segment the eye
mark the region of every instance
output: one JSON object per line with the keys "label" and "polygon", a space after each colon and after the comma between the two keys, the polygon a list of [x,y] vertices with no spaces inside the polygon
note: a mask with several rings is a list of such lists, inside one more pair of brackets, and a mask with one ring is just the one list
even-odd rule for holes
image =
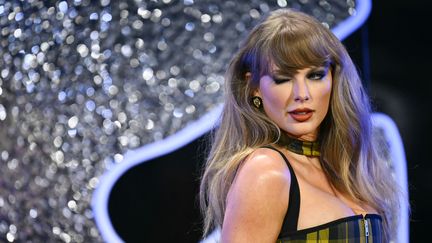
{"label": "eye", "polygon": [[274,82],[277,84],[279,84],[291,81],[291,78],[287,77],[273,77]]}
{"label": "eye", "polygon": [[315,71],[309,74],[307,78],[311,80],[321,80],[326,76],[327,72],[328,71],[322,70],[318,71]]}

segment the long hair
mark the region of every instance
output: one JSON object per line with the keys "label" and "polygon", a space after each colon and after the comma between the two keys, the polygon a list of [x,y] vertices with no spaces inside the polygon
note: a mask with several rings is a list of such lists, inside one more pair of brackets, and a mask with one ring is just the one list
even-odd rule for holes
{"label": "long hair", "polygon": [[[297,70],[313,66],[330,65],[333,79],[329,110],[320,127],[318,137],[321,144],[321,155],[320,160],[323,170],[330,182],[336,189],[359,203],[366,203],[376,209],[383,218],[384,239],[388,239],[396,231],[397,213],[399,205],[398,187],[390,175],[388,163],[379,157],[378,150],[372,143],[372,127],[370,117],[370,104],[356,69],[343,45],[331,31],[313,18],[303,13],[288,9],[281,9],[272,12],[267,18],[253,29],[231,62],[225,78],[225,102],[219,126],[213,135],[212,145],[201,180],[200,191],[200,200],[202,212],[204,216],[204,237],[214,228],[222,227],[226,204],[226,197],[240,163],[255,149],[263,145],[276,142],[281,132],[277,125],[266,116],[265,112],[252,106],[251,99],[253,91],[257,89],[261,76],[271,74],[272,66],[293,74]],[[246,72],[251,72],[251,78],[246,78]]]}

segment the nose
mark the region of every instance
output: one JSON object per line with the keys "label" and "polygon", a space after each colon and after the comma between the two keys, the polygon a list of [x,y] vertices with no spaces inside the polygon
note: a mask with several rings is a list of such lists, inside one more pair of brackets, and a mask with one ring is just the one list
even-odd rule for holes
{"label": "nose", "polygon": [[309,100],[310,99],[310,95],[308,87],[304,80],[297,80],[299,81],[295,82],[294,93],[294,101],[299,102],[304,102]]}
{"label": "nose", "polygon": [[297,102],[304,102],[309,100],[309,97],[307,96],[296,96],[294,100]]}

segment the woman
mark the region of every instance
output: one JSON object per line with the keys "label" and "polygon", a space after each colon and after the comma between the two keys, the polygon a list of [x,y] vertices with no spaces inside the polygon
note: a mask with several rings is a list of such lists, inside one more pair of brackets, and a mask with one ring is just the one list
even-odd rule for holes
{"label": "woman", "polygon": [[380,158],[376,148],[372,146],[370,112],[370,105],[352,61],[340,41],[324,26],[308,15],[290,9],[281,9],[271,13],[263,22],[254,28],[232,61],[226,77],[226,98],[222,118],[215,135],[202,179],[200,196],[205,222],[204,236],[214,228],[221,228],[221,242],[301,242],[312,239],[323,240],[341,239],[345,242],[388,242],[394,233],[398,206],[398,192],[387,164]]}

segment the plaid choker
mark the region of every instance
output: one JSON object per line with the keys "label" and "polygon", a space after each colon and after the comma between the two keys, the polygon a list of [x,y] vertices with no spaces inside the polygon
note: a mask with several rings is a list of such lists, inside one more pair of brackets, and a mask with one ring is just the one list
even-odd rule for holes
{"label": "plaid choker", "polygon": [[310,156],[314,156],[319,157],[320,155],[320,146],[319,142],[301,141],[295,138],[290,137],[284,133],[282,133],[280,138],[278,142],[278,144],[293,152],[301,155]]}

